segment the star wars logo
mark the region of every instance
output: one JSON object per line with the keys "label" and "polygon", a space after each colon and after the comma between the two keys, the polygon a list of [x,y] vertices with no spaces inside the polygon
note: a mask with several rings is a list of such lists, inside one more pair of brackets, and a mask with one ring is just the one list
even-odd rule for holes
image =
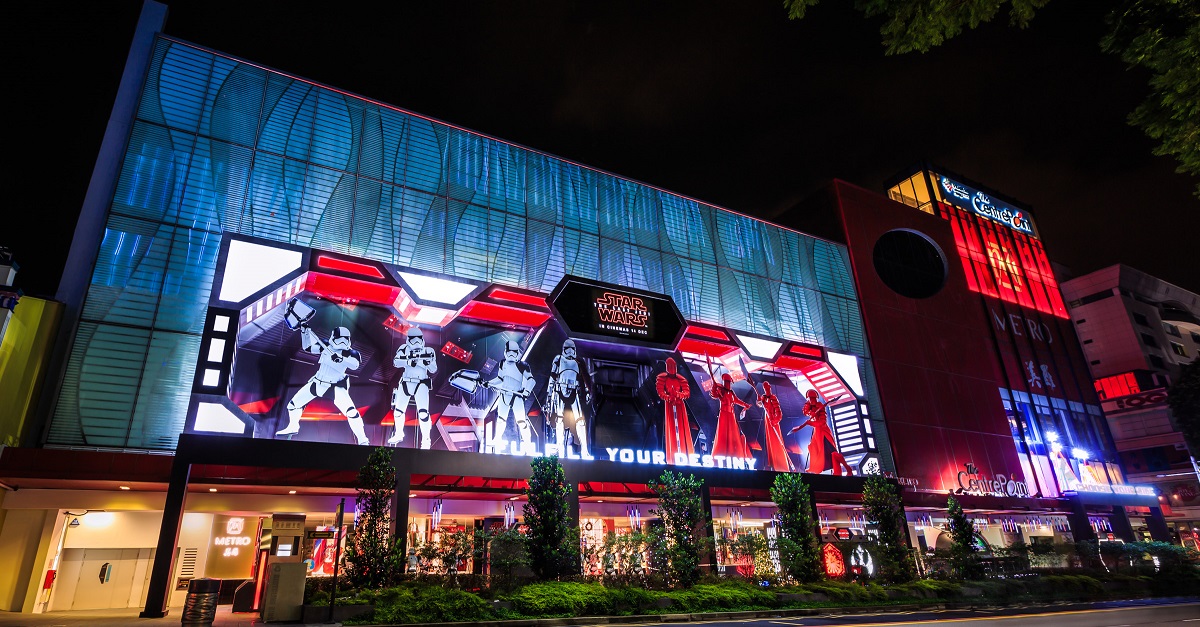
{"label": "star wars logo", "polygon": [[993,480],[980,472],[978,468],[971,462],[964,464],[965,470],[958,472],[957,479],[960,493],[1015,497],[1029,497],[1029,490],[1025,483],[1008,477],[1002,474],[997,474]]}
{"label": "star wars logo", "polygon": [[649,331],[648,326],[651,311],[641,298],[610,292],[604,292],[593,304],[599,320],[599,326],[606,330],[643,335],[648,335]]}

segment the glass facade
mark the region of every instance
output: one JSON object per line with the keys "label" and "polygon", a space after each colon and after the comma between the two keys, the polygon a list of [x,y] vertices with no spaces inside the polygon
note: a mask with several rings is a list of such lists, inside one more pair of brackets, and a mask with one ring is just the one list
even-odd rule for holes
{"label": "glass facade", "polygon": [[670,295],[688,320],[820,345],[836,352],[868,356],[847,253],[844,247],[210,52],[162,37],[156,44],[122,166],[65,377],[48,435],[48,444],[172,449],[183,425],[222,234],[234,233],[339,252],[412,268],[547,292],[568,274]]}

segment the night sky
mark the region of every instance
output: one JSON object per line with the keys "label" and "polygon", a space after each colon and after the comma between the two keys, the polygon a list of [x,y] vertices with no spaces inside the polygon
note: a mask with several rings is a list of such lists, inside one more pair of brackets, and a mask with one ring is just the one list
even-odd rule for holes
{"label": "night sky", "polygon": [[[836,0],[827,0],[802,21],[788,21],[780,2],[435,2],[379,8],[369,3],[169,1],[168,35],[733,210],[770,219],[834,177],[883,193],[883,181],[918,161],[929,160],[1031,206],[1051,258],[1079,274],[1122,262],[1200,292],[1200,264],[1196,260],[1194,179],[1174,173],[1174,160],[1150,155],[1153,143],[1124,119],[1144,96],[1147,75],[1098,50],[1107,2],[1052,1],[1025,31],[1007,27],[1006,15],[925,55],[883,56],[877,21],[868,21]],[[13,249],[21,268],[16,284],[28,294],[53,297],[135,27],[139,0],[71,4],[22,3],[5,8],[10,47],[6,133],[5,202],[0,243]]]}

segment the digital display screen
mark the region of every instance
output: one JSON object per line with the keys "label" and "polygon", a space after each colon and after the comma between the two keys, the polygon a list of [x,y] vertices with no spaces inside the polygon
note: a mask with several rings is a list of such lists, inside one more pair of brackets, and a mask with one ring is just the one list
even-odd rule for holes
{"label": "digital display screen", "polygon": [[654,345],[667,349],[673,348],[685,324],[670,299],[664,296],[575,279],[566,279],[553,298],[553,304],[562,320],[574,335],[633,340],[645,345]]}

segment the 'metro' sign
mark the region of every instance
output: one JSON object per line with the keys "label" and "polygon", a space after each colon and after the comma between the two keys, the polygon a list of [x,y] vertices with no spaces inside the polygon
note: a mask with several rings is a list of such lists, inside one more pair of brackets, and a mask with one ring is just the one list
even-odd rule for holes
{"label": "'metro' sign", "polygon": [[1033,227],[1027,212],[1007,206],[994,200],[988,195],[944,176],[940,176],[940,185],[943,191],[943,196],[946,201],[988,219],[1005,225],[1015,230],[1033,236]]}

